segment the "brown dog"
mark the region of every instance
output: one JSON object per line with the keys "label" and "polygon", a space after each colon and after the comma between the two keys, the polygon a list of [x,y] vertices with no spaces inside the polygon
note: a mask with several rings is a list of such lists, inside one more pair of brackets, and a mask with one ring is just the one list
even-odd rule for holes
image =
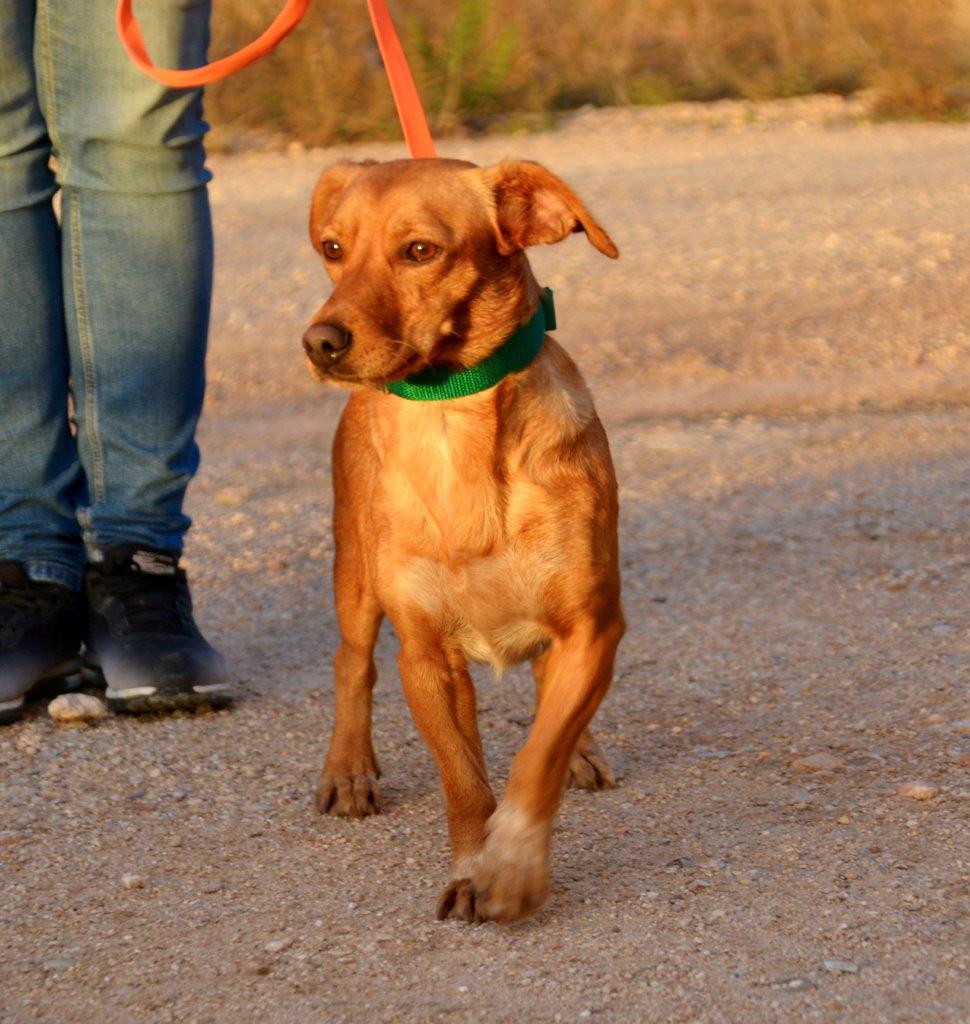
{"label": "brown dog", "polygon": [[[511,161],[485,170],[461,161],[439,159],[336,164],[321,176],[313,200],[309,232],[335,287],[303,338],[310,366],[317,378],[353,388],[334,441],[335,593],[341,640],[335,660],[336,715],[331,745],[315,794],[319,811],[361,817],[379,811],[378,770],[371,739],[373,650],[383,615],[388,614],[400,642],[399,667],[408,703],[441,771],[453,856],[453,873],[438,906],[438,917],[507,921],[530,914],[547,896],[550,831],[565,782],[592,790],[615,784],[587,727],[611,681],[615,651],[623,632],[617,542],[617,489],[608,443],[583,379],[567,353],[547,335],[532,363],[489,389],[448,401],[409,401],[384,389],[429,367],[477,366],[536,313],[541,293],[523,250],[582,231],[603,254],[616,258],[616,247],[568,186],[538,164]],[[466,659],[490,663],[497,671],[530,658],[539,694],[535,720],[498,807],[490,787],[476,721],[476,698]]]}

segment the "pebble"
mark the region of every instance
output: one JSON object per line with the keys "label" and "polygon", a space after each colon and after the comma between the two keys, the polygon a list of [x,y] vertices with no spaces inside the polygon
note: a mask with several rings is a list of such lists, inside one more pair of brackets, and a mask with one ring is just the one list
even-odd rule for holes
{"label": "pebble", "polygon": [[48,713],[55,721],[66,724],[71,724],[97,721],[105,716],[106,708],[102,701],[91,695],[80,693],[61,694],[48,704]]}
{"label": "pebble", "polygon": [[136,874],[123,874],[121,880],[121,882],[124,889],[131,890],[140,889],[144,887],[144,879]]}
{"label": "pebble", "polygon": [[815,799],[812,793],[805,789],[798,787],[793,787],[789,793],[787,798],[787,802],[798,810],[805,810],[811,807]]}
{"label": "pebble", "polygon": [[270,941],[265,944],[264,948],[267,953],[274,955],[278,954],[289,948],[293,943],[293,939],[280,939]]}
{"label": "pebble", "polygon": [[816,988],[816,985],[809,978],[803,977],[790,977],[788,978],[780,978],[769,982],[770,987],[777,990],[798,991],[804,991]]}
{"label": "pebble", "polygon": [[15,738],[15,746],[20,752],[30,755],[36,754],[40,750],[42,743],[42,735],[38,727],[31,724],[24,728],[22,732]]}
{"label": "pebble", "polygon": [[842,767],[842,761],[830,754],[822,752],[796,759],[791,766],[796,773],[805,774],[817,772],[835,771]]}
{"label": "pebble", "polygon": [[212,882],[207,884],[202,888],[202,892],[206,894],[215,894],[223,891],[223,887],[222,883],[216,882]]}
{"label": "pebble", "polygon": [[939,787],[925,782],[910,782],[900,786],[898,790],[899,795],[905,797],[917,800],[927,800],[932,799],[938,796],[940,792]]}
{"label": "pebble", "polygon": [[859,970],[858,964],[854,962],[846,960],[825,958],[822,965],[824,970],[830,973],[856,974]]}
{"label": "pebble", "polygon": [[252,497],[252,492],[248,487],[231,487],[223,488],[215,494],[213,499],[215,504],[225,507],[236,507],[244,505],[248,503]]}
{"label": "pebble", "polygon": [[70,969],[73,965],[73,961],[65,958],[54,958],[44,962],[43,966],[43,970],[48,973],[61,973]]}

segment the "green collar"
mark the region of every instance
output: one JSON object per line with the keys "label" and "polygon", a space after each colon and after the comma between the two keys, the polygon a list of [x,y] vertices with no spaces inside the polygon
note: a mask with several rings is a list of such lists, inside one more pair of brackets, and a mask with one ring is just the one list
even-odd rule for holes
{"label": "green collar", "polygon": [[523,370],[533,362],[542,347],[546,332],[557,328],[552,290],[547,288],[542,293],[540,304],[532,318],[513,332],[494,352],[476,365],[458,370],[452,370],[442,367],[432,367],[403,380],[386,383],[386,391],[399,397],[415,401],[435,401],[462,398],[494,387],[508,375]]}

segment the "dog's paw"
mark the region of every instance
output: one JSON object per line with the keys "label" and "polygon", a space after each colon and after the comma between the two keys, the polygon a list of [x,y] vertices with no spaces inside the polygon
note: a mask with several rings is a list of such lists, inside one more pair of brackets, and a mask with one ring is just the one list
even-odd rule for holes
{"label": "dog's paw", "polygon": [[451,919],[472,923],[477,922],[476,911],[476,891],[471,878],[451,879],[438,901],[436,916],[439,921]]}
{"label": "dog's paw", "polygon": [[475,920],[507,922],[528,916],[544,902],[548,894],[549,827],[547,823],[530,821],[519,808],[506,805],[495,810],[487,825],[487,838],[473,879]]}
{"label": "dog's paw", "polygon": [[359,819],[380,813],[381,806],[379,789],[376,774],[372,772],[353,774],[335,774],[325,771],[320,775],[315,792],[315,805],[318,813],[350,817]]}
{"label": "dog's paw", "polygon": [[568,788],[592,791],[608,790],[617,787],[616,778],[595,742],[576,748],[572,756],[568,770],[567,783]]}

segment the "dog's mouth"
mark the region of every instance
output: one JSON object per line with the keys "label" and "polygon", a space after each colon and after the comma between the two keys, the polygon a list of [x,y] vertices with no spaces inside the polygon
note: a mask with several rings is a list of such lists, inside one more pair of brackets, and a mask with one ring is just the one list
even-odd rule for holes
{"label": "dog's mouth", "polygon": [[332,368],[324,369],[316,365],[307,356],[306,364],[312,376],[319,382],[357,390],[381,390],[390,382],[403,380],[415,374],[425,365],[422,361],[414,359],[405,360],[401,365],[388,372],[379,374],[356,374],[349,370],[336,366]]}
{"label": "dog's mouth", "polygon": [[362,373],[350,365],[351,360],[339,360],[331,366],[321,366],[306,355],[305,361],[311,375],[319,382],[356,390],[381,390],[390,382],[403,380],[431,366],[425,356],[413,346],[402,341],[393,343],[405,350],[397,362],[388,368],[374,369],[366,368]]}

